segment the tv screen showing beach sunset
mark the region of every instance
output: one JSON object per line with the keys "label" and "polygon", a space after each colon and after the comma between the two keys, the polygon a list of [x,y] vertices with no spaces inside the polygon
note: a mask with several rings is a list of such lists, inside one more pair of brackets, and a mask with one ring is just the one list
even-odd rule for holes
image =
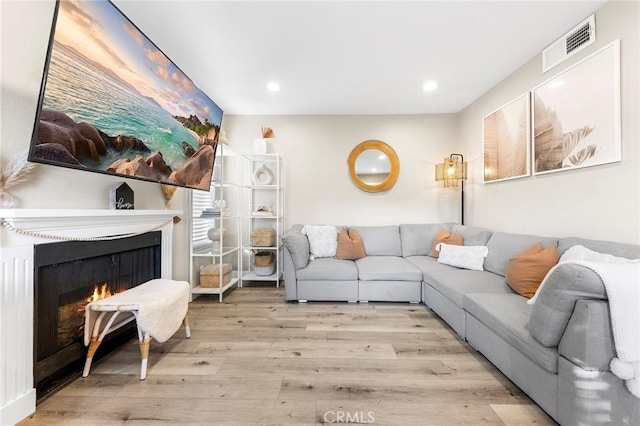
{"label": "tv screen showing beach sunset", "polygon": [[205,190],[209,190],[223,111],[206,95],[109,1],[71,1],[57,2],[48,55],[29,157],[31,161]]}

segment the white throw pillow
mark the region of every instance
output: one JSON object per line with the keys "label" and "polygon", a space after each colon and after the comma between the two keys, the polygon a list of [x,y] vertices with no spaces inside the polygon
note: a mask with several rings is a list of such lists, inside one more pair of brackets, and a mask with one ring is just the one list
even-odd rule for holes
{"label": "white throw pillow", "polygon": [[438,263],[444,264],[461,268],[474,270],[483,271],[484,258],[486,258],[488,254],[488,248],[485,246],[460,246],[441,243],[436,246],[436,248],[439,252]]}
{"label": "white throw pillow", "polygon": [[575,245],[566,250],[564,254],[560,258],[558,264],[549,270],[547,274],[536,291],[533,297],[526,302],[530,305],[534,305],[541,290],[546,283],[549,276],[554,272],[557,267],[563,263],[575,261],[579,261],[603,263],[612,263],[616,264],[621,263],[636,263],[640,262],[640,259],[630,259],[614,256],[610,254],[597,252],[589,249],[581,245]]}
{"label": "white throw pillow", "polygon": [[302,233],[308,236],[310,248],[311,260],[323,257],[335,257],[338,243],[337,238],[339,232],[336,226],[324,225],[307,225],[302,228]]}

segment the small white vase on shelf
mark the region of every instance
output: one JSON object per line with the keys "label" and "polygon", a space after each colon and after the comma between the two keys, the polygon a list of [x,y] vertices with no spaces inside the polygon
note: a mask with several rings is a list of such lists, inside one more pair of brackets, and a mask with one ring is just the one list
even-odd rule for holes
{"label": "small white vase on shelf", "polygon": [[266,139],[262,138],[257,138],[259,139],[254,139],[253,144],[253,154],[256,155],[265,155],[267,152],[267,143]]}
{"label": "small white vase on shelf", "polygon": [[253,180],[254,184],[259,185],[269,185],[273,184],[275,176],[271,170],[264,164],[255,169],[253,176]]}
{"label": "small white vase on shelf", "polygon": [[213,227],[208,230],[207,235],[210,240],[215,242],[224,240],[226,237],[226,229],[222,227],[217,228]]}

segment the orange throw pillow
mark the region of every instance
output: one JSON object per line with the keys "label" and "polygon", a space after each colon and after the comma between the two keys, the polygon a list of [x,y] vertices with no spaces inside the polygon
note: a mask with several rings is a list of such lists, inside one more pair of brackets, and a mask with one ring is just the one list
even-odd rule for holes
{"label": "orange throw pillow", "polygon": [[435,258],[439,258],[439,253],[436,249],[437,244],[442,243],[453,245],[463,245],[463,238],[461,234],[457,233],[450,233],[443,228],[436,236],[433,242],[431,251],[428,255]]}
{"label": "orange throw pillow", "polygon": [[550,269],[558,263],[560,256],[555,244],[543,249],[542,243],[538,243],[519,254],[513,257],[509,260],[506,272],[506,283],[515,291],[525,297],[531,298]]}
{"label": "orange throw pillow", "polygon": [[336,254],[336,258],[346,260],[356,260],[365,257],[366,255],[360,234],[354,229],[347,231],[347,229],[343,227],[338,236],[338,244]]}

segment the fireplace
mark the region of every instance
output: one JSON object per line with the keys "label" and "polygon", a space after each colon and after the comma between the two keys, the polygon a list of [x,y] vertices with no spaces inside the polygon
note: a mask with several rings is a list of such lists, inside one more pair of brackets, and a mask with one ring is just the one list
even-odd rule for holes
{"label": "fireplace", "polygon": [[[0,209],[0,220],[4,224],[0,228],[0,369],[0,424],[15,424],[35,411],[36,395],[34,376],[34,292],[34,245],[58,241],[62,239],[87,239],[120,235],[140,234],[156,230],[162,232],[161,249],[162,264],[160,278],[173,279],[172,265],[174,242],[181,251],[180,243],[173,240],[174,220],[184,212],[177,210],[141,210],[75,209]],[[106,349],[101,346],[99,352]]]}
{"label": "fireplace", "polygon": [[[131,237],[97,241],[72,241],[34,245],[34,378],[38,398],[42,398],[82,372],[86,349],[83,342],[84,330],[84,308],[95,289],[103,288],[111,293],[119,293],[149,280],[161,277],[161,247],[162,233],[157,231]],[[96,360],[135,336],[135,327],[133,323],[107,336],[96,355]]]}

